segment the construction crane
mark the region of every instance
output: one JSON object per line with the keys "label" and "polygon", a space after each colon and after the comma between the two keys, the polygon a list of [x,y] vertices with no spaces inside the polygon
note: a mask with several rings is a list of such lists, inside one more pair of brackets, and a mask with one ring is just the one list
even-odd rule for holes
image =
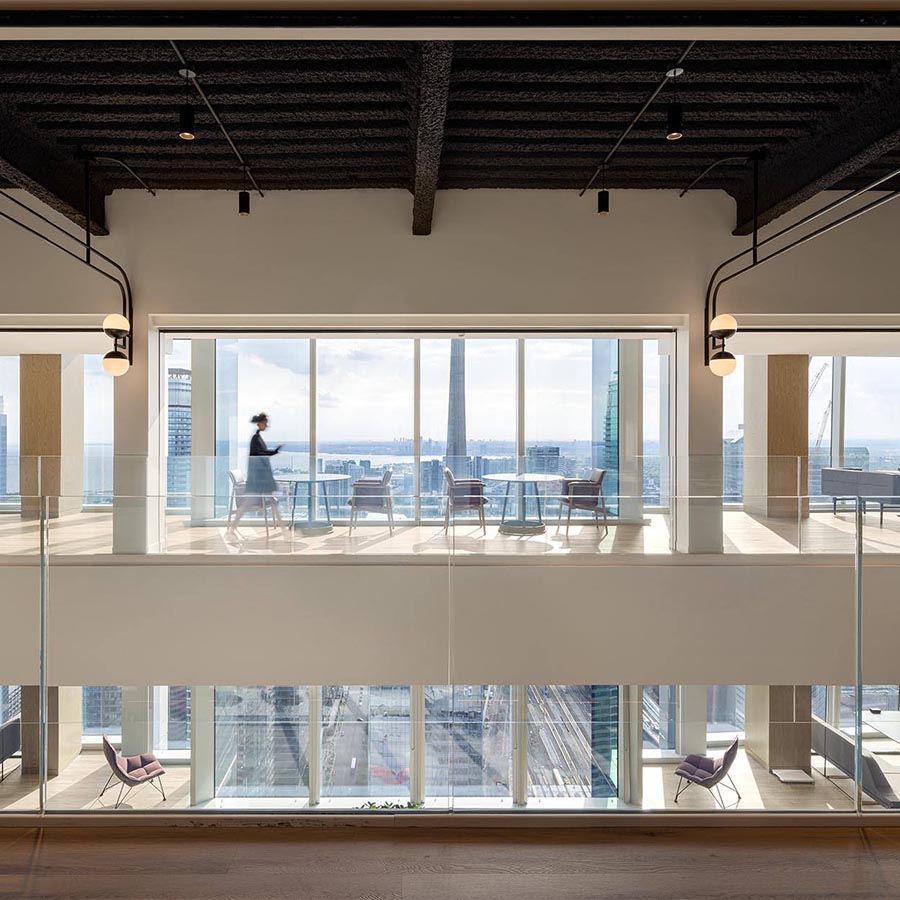
{"label": "construction crane", "polygon": [[828,362],[823,363],[810,384],[808,394],[811,397],[817,385],[828,367]]}
{"label": "construction crane", "polygon": [[821,421],[817,439],[815,444],[815,448],[818,449],[821,445],[826,427],[830,419],[830,415],[831,413],[833,400],[829,400],[829,401]]}

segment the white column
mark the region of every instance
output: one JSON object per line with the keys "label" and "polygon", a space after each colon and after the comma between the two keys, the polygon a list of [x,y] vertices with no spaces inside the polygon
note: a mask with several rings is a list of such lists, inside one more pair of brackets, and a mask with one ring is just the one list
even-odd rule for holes
{"label": "white column", "polygon": [[165,485],[161,478],[160,446],[159,334],[156,330],[148,333],[146,317],[136,317],[134,327],[134,365],[114,382],[114,453],[113,552],[117,554],[144,554],[159,549],[165,505]]}
{"label": "white column", "polygon": [[643,738],[642,725],[642,685],[623,685],[619,687],[618,772],[617,780],[619,797],[624,804],[641,808],[643,791],[643,776],[642,753]]}
{"label": "white column", "polygon": [[707,706],[708,688],[704,685],[684,685],[678,687],[677,710],[676,743],[677,752],[683,755],[692,754],[705,755],[707,748]]}
{"label": "white column", "polygon": [[528,777],[527,756],[528,734],[527,705],[527,685],[511,685],[512,737],[512,799],[515,806],[527,806],[528,794]]}
{"label": "white column", "polygon": [[190,798],[192,807],[212,800],[215,795],[215,757],[214,686],[191,686],[191,755]]}
{"label": "white column", "polygon": [[838,467],[843,466],[844,462],[845,428],[846,370],[846,357],[833,357],[832,382],[831,452],[831,464]]}
{"label": "white column", "polygon": [[215,405],[216,343],[214,339],[192,339],[191,347],[191,524],[202,525],[215,517],[215,426],[216,410]]}
{"label": "white column", "polygon": [[643,519],[643,340],[624,339],[619,341],[619,494],[619,521],[641,523]]}
{"label": "white column", "polygon": [[658,343],[659,349],[659,456],[660,502],[663,507],[669,506],[674,479],[671,429],[674,418],[675,399],[672,381],[670,375],[673,356],[673,340],[661,336]]}
{"label": "white column", "polygon": [[126,757],[153,751],[153,729],[152,686],[121,686],[122,752]]}
{"label": "white column", "polygon": [[421,340],[417,338],[413,340],[414,352],[414,418],[413,441],[414,475],[414,517],[416,524],[420,524],[421,518],[421,386]]}
{"label": "white column", "polygon": [[309,701],[308,726],[309,806],[316,806],[320,803],[321,795],[321,747],[322,725],[322,694],[320,685],[308,686]]}
{"label": "white column", "polygon": [[722,379],[712,374],[703,361],[703,328],[702,317],[691,316],[691,327],[678,329],[676,336],[677,370],[676,484],[678,497],[675,521],[677,550],[688,553],[721,553],[723,549],[722,488]]}
{"label": "white column", "polygon": [[517,403],[516,427],[517,429],[516,446],[517,462],[515,471],[521,473],[525,472],[526,414],[525,392],[526,388],[525,340],[520,338],[516,342],[516,381]]}
{"label": "white column", "polygon": [[410,802],[414,804],[423,804],[425,800],[425,691],[424,685],[410,685]]}

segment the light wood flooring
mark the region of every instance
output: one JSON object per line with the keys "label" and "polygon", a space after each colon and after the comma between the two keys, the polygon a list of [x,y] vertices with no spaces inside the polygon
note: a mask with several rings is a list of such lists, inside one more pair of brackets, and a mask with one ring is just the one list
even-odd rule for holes
{"label": "light wood flooring", "polygon": [[886,900],[900,896],[900,828],[836,828],[512,828],[218,827],[117,827],[0,828],[0,897],[18,900],[308,900],[611,900],[839,900]]}
{"label": "light wood flooring", "polygon": [[[816,773],[814,785],[784,785],[741,749],[731,772],[742,798],[736,803],[728,791],[723,792],[729,808],[744,811],[782,810],[795,811],[852,810],[852,802],[835,784]],[[47,808],[56,811],[102,811],[114,808],[118,787],[110,788],[101,799],[99,795],[108,777],[109,770],[101,752],[84,751],[60,775],[48,780]],[[677,805],[673,802],[677,781],[674,764],[643,766],[643,810],[715,810],[715,803],[708,791],[695,787],[682,794]],[[164,784],[168,800],[164,800],[152,786],[144,786],[132,792],[120,808],[133,811],[185,810],[190,807],[190,766],[168,764]],[[0,786],[0,811],[26,812],[38,808],[37,777],[12,769]],[[556,798],[551,801],[531,800],[528,808],[552,811],[591,809],[591,803],[573,799]],[[291,810],[297,807],[296,802],[274,800],[269,803],[230,804],[233,809],[265,808]],[[229,801],[224,799],[216,808],[229,809]]]}
{"label": "light wood flooring", "polygon": [[[308,538],[298,531],[273,529],[267,538],[263,527],[243,523],[236,538],[229,538],[224,527],[192,527],[184,515],[165,516],[165,536],[154,552],[170,554],[348,556],[390,555],[435,557],[520,556],[561,558],[584,555],[664,555],[672,553],[669,516],[658,514],[647,515],[645,525],[613,525],[607,534],[591,525],[573,525],[567,537],[564,528],[557,534],[555,525],[549,525],[545,534],[526,537],[499,534],[497,525],[489,526],[485,534],[475,523],[460,520],[447,535],[440,526],[398,526],[392,535],[382,523],[355,528],[351,535],[346,526],[336,526],[332,534]],[[725,554],[853,554],[856,529],[852,513],[815,512],[806,521],[770,519],[728,509],[723,514]],[[50,522],[49,546],[53,556],[112,554],[112,514],[107,512],[81,512]],[[0,557],[39,555],[39,530],[36,521],[23,521],[17,514],[0,515]],[[877,514],[870,512],[864,532],[864,551],[873,554],[900,554],[900,515],[886,513],[884,526],[879,528]]]}

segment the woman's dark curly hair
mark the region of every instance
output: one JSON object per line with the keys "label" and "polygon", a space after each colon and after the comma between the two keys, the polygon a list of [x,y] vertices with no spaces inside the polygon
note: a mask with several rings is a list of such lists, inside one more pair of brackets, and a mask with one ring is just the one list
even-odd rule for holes
{"label": "woman's dark curly hair", "polygon": [[268,415],[264,412],[254,415],[250,420],[252,424],[257,424],[264,421],[268,423]]}

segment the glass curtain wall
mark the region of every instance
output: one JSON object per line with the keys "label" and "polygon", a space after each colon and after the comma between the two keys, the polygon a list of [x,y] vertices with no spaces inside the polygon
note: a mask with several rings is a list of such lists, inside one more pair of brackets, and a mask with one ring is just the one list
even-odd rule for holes
{"label": "glass curtain wall", "polygon": [[19,356],[0,356],[0,508],[13,503],[18,508],[19,483]]}
{"label": "glass curtain wall", "polygon": [[843,465],[871,471],[882,469],[896,470],[900,465],[900,393],[896,390],[900,379],[900,357],[846,357]]}

